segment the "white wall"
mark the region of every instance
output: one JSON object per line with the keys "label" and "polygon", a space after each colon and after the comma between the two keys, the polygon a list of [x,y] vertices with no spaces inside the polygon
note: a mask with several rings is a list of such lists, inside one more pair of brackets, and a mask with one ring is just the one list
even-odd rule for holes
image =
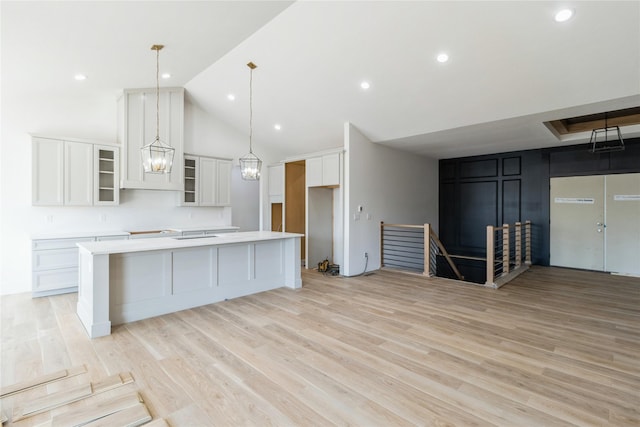
{"label": "white wall", "polygon": [[[231,189],[233,209],[232,212],[232,225],[240,227],[240,231],[255,231],[260,229],[259,218],[258,214],[260,207],[260,182],[254,181],[246,181],[242,179],[239,164],[234,164],[232,171]],[[262,178],[267,179],[266,169],[263,165]]]}
{"label": "white wall", "polygon": [[[208,225],[230,225],[232,220],[232,208],[200,207],[177,207],[177,192],[139,190],[122,190],[120,194],[121,204],[114,207],[31,207],[31,133],[36,134],[111,142],[116,142],[117,128],[117,94],[91,94],[86,96],[62,94],[58,97],[27,98],[3,89],[0,170],[0,295],[31,291],[31,247],[30,237],[33,233],[101,230],[123,230],[165,227],[178,227]],[[185,152],[196,154],[233,158],[234,162],[248,150],[247,137],[212,117],[192,103],[187,96],[185,103]],[[257,197],[254,183],[237,183],[232,194],[232,205],[241,200],[239,209],[246,209],[247,204],[256,210],[242,214],[244,224],[258,224],[257,199],[252,205],[249,199]],[[258,145],[255,151],[261,156]]]}
{"label": "white wall", "polygon": [[[408,153],[372,143],[353,124],[345,123],[345,203],[344,210],[345,246],[344,275],[351,276],[362,273],[365,268],[364,251],[370,255],[366,271],[380,269],[380,251],[379,222],[411,224],[432,223],[437,231],[438,221],[438,164],[437,160]],[[358,213],[358,206],[362,206],[362,211]]]}

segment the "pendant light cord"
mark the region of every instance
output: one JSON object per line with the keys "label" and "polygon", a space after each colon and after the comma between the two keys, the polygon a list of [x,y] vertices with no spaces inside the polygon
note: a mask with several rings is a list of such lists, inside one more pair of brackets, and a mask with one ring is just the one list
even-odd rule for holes
{"label": "pendant light cord", "polygon": [[156,49],[157,58],[156,59],[156,140],[159,140],[159,53],[160,49]]}
{"label": "pendant light cord", "polygon": [[249,139],[250,145],[250,149],[249,153],[252,154],[252,102],[252,78],[253,68],[250,67],[250,118],[249,116],[250,132]]}

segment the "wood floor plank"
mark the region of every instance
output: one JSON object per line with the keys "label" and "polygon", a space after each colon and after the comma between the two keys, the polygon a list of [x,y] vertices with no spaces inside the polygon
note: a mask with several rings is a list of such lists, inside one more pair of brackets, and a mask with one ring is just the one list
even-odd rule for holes
{"label": "wood floor plank", "polygon": [[192,324],[215,342],[225,342],[224,346],[220,346],[218,350],[222,357],[219,363],[223,365],[235,375],[242,376],[244,382],[280,411],[289,415],[291,422],[297,425],[307,425],[320,422],[329,423],[325,416],[317,412],[295,396],[292,392],[274,382],[272,378],[263,371],[269,369],[265,363],[259,367],[245,359],[249,354],[246,349],[246,341],[240,338],[237,342],[228,338],[232,336],[226,329],[210,329],[210,315],[203,309],[193,311],[196,315],[191,320]]}
{"label": "wood floor plank", "polygon": [[60,392],[47,395],[26,403],[23,407],[19,407],[14,410],[14,415],[12,419],[14,422],[60,406],[80,400],[90,396],[92,392],[91,385],[92,384],[88,383],[73,387],[61,393]]}
{"label": "wood floor plank", "polygon": [[16,393],[47,384],[66,378],[86,373],[86,367],[83,365],[79,365],[68,369],[64,369],[29,380],[8,386],[2,388],[0,392],[0,398],[4,398]]}
{"label": "wood floor plank", "polygon": [[[157,418],[143,425],[146,427],[170,427],[166,420],[162,418]],[[195,423],[193,419],[192,419],[188,421],[191,423]]]}
{"label": "wood floor plank", "polygon": [[[226,356],[217,346],[213,346],[211,340],[205,335],[197,330],[190,333],[180,337],[181,341],[177,343],[177,355],[183,359],[180,363],[186,363],[193,369],[201,372],[201,380],[189,386],[184,386],[194,390],[201,389],[206,392],[202,392],[194,400],[202,411],[223,425],[286,425],[289,418],[271,404],[241,379],[235,372],[228,369],[218,361]],[[211,395],[205,393],[211,388]],[[214,399],[208,398],[214,395]]]}
{"label": "wood floor plank", "polygon": [[[284,288],[115,327],[111,336],[90,341],[75,314],[75,294],[35,299],[19,295],[0,298],[2,385],[32,379],[63,364],[86,364],[88,377],[97,381],[115,372],[131,372],[130,392],[137,392],[144,399],[149,415],[173,427],[197,425],[291,426],[295,425],[430,426],[542,426],[640,426],[640,279],[573,270],[535,266],[497,291],[440,279],[384,271],[353,278],[325,276],[314,271],[303,271],[303,288],[294,290]],[[40,426],[76,411],[87,411],[116,397],[120,389],[110,389],[94,402],[93,397],[7,425]],[[45,386],[3,399],[3,410],[22,405],[21,399],[41,399]],[[75,381],[52,383],[48,391],[76,386]],[[113,380],[100,386],[106,391],[115,384]]]}
{"label": "wood floor plank", "polygon": [[135,405],[85,424],[83,427],[111,427],[115,426],[130,427],[136,427],[144,424],[152,420],[152,418],[148,410],[144,404],[140,403]]}
{"label": "wood floor plank", "polygon": [[106,401],[100,401],[96,403],[88,408],[81,408],[61,414],[52,418],[51,426],[55,427],[76,426],[83,425],[95,420],[136,405],[143,402],[138,393],[128,393]]}
{"label": "wood floor plank", "polygon": [[[266,345],[253,349],[246,347],[242,350],[244,359],[256,366],[261,366],[260,371],[272,381],[290,392],[312,409],[321,414],[331,423],[337,424],[344,423],[352,425],[369,425],[375,420],[356,409],[362,404],[364,399],[344,388],[337,387],[335,382],[325,383],[302,363],[298,360],[291,357],[279,344],[278,336],[264,334],[258,329],[254,329],[243,321],[241,317],[228,312],[223,314],[224,310],[218,307],[216,313],[220,315],[221,320],[235,325],[239,328],[252,331],[253,336],[276,341],[275,345]],[[325,395],[335,393],[343,397],[340,402],[327,402]],[[259,361],[264,359],[271,360],[270,364],[266,366]]]}
{"label": "wood floor plank", "polygon": [[27,402],[21,406],[14,408],[14,415],[12,419],[15,422],[52,409],[84,399],[90,396],[105,392],[129,383],[133,382],[133,377],[128,373],[116,374],[93,383],[85,383],[55,392]]}

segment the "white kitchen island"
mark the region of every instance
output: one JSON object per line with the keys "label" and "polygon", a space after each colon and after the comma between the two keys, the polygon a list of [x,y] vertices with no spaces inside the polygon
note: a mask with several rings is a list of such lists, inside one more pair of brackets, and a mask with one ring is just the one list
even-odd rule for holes
{"label": "white kitchen island", "polygon": [[277,288],[282,287],[301,288],[300,245],[302,234],[263,231],[253,232],[242,232],[200,237],[183,237],[78,243],[79,251],[79,284],[77,314],[91,338],[110,335],[112,325],[121,324]]}

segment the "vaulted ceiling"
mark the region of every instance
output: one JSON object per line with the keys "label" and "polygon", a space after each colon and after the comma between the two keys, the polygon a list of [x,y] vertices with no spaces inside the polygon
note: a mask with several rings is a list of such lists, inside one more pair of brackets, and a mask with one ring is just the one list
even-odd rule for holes
{"label": "vaulted ceiling", "polygon": [[[2,1],[2,85],[3,109],[12,97],[60,97],[81,91],[94,97],[114,96],[120,89],[155,86],[155,54],[148,48],[156,42],[166,45],[160,56],[161,71],[171,73],[171,78],[161,81],[163,86],[185,86],[191,102],[241,132],[248,133],[249,60],[258,64],[253,77],[255,151],[273,148],[290,156],[343,145],[343,122],[350,121],[372,141],[439,158],[546,147],[586,142],[589,132],[557,138],[543,123],[547,121],[640,105],[640,1],[543,2],[427,1],[402,2],[394,1],[271,1],[223,2],[219,1],[21,2]],[[565,23],[554,22],[554,13],[562,7],[571,7],[575,16]],[[623,128],[624,136],[640,136],[640,125]],[[436,62],[436,56],[445,51],[449,56],[447,63]],[[75,73],[87,74],[88,79],[80,83],[72,79]],[[359,85],[365,80],[371,85],[366,91]]]}

